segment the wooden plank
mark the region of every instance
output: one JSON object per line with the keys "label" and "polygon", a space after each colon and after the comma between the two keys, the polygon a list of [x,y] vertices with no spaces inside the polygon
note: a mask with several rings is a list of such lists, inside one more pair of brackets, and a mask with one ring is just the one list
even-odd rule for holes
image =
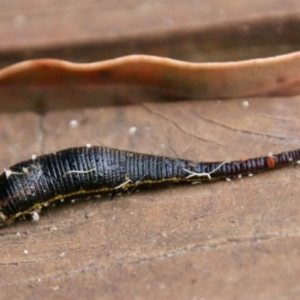
{"label": "wooden plank", "polygon": [[[105,299],[202,299],[299,299],[299,187],[299,167],[289,168],[229,182],[172,188],[115,197],[114,201],[91,199],[50,207],[42,214],[39,222],[21,221],[0,230],[0,298],[37,299],[68,299],[72,298]],[[89,143],[143,152],[202,160],[223,160],[262,155],[298,148],[300,97],[278,98],[239,99],[224,101],[154,101],[151,95],[133,92],[124,93],[112,87],[99,96],[98,91],[73,88],[69,90],[17,90],[1,92],[2,104],[0,118],[1,134],[0,169],[30,157],[32,153],[40,154]],[[212,1],[203,3],[184,1],[152,2],[162,10],[155,9],[151,19],[140,7],[145,7],[142,2],[126,1],[123,5],[110,1],[78,3],[71,8],[70,2],[46,1],[47,9],[42,13],[42,3],[35,1],[20,2],[2,1],[0,11],[7,21],[1,18],[0,35],[4,40],[2,51],[43,47],[47,49],[59,44],[93,43],[94,39],[117,40],[127,37],[158,33],[165,25],[157,21],[177,16],[178,28],[186,27],[189,33],[196,22],[221,22],[239,16],[260,15],[298,11],[297,1],[258,1],[254,3],[242,2],[237,6],[236,1]],[[18,40],[9,22],[15,13],[33,16]],[[113,36],[109,21],[112,15],[120,31]],[[100,97],[110,100],[103,107],[95,104]],[[247,52],[250,57],[257,48],[249,46]],[[161,43],[162,53],[169,53],[169,48]],[[86,52],[79,48],[79,57],[84,58]],[[193,54],[192,47],[189,52],[181,53],[182,57]],[[32,99],[36,100],[31,107],[24,104]],[[78,120],[78,127],[70,126],[72,120]],[[127,20],[137,14],[137,23]],[[19,100],[19,106],[10,105],[15,99]],[[279,46],[271,51],[285,51]],[[224,58],[229,48],[223,47]],[[239,53],[238,46],[231,54]],[[137,128],[133,135],[131,127]],[[284,45],[290,45],[286,39]]]}
{"label": "wooden plank", "polygon": [[119,1],[97,1],[91,0],[77,3],[70,0],[61,2],[52,0],[44,1],[31,0],[25,1],[1,1],[0,33],[2,50],[16,49],[21,48],[48,47],[57,44],[67,45],[94,41],[117,40],[121,37],[132,36],[161,32],[168,32],[184,28],[190,28],[215,22],[224,22],[235,19],[241,20],[251,15],[265,15],[271,13],[294,13],[300,10],[300,3],[295,0],[287,0],[283,5],[281,0],[269,1],[261,1],[257,0],[250,2],[244,1],[239,5],[234,1],[179,1],[154,1],[148,2],[136,0],[132,0],[120,3]]}

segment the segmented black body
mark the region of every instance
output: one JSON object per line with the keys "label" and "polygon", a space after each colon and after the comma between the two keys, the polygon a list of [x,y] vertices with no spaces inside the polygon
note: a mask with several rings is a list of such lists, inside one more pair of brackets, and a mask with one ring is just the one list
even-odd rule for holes
{"label": "segmented black body", "polygon": [[43,205],[65,198],[116,191],[133,187],[139,185],[156,185],[169,182],[202,182],[221,179],[238,177],[267,170],[271,168],[283,166],[300,161],[300,149],[275,155],[230,162],[219,162],[199,163],[180,159],[136,153],[114,149],[94,146],[67,149],[56,153],[41,156],[15,165],[0,175],[0,223],[5,224],[24,214],[37,210]]}

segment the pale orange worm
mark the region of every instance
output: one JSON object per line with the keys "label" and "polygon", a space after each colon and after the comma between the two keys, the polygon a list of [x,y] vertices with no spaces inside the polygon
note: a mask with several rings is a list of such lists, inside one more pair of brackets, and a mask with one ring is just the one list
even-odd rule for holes
{"label": "pale orange worm", "polygon": [[118,85],[126,85],[153,88],[170,93],[174,96],[202,99],[221,99],[243,97],[268,96],[290,96],[300,93],[300,51],[288,54],[267,58],[233,62],[215,63],[192,63],[166,58],[144,55],[133,55],[92,63],[75,63],[54,59],[42,59],[23,61],[0,70],[0,87],[23,86],[66,86],[91,85],[95,86]]}

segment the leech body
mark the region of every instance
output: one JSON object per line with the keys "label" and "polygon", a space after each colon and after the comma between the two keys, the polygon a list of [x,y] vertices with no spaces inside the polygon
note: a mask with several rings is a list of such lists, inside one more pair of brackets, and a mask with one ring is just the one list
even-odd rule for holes
{"label": "leech body", "polygon": [[102,147],[92,146],[66,149],[55,153],[39,156],[33,159],[16,164],[0,175],[0,225],[7,225],[20,216],[28,213],[32,214],[50,203],[67,198],[75,198],[81,196],[121,191],[139,186],[146,186],[161,185],[165,183],[192,182],[205,182],[222,179],[239,178],[244,175],[249,175],[277,167],[281,167],[298,162],[300,158],[300,149],[282,153],[275,155],[228,162],[196,162],[180,159],[138,153]]}

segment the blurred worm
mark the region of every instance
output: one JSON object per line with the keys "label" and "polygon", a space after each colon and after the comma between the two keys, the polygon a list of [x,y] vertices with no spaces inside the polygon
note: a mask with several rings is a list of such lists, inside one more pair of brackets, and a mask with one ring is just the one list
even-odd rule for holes
{"label": "blurred worm", "polygon": [[71,86],[90,85],[94,86],[123,85],[152,88],[180,97],[203,99],[220,99],[246,97],[271,96],[290,96],[300,94],[300,51],[289,54],[266,58],[233,62],[209,63],[193,63],[160,57],[144,55],[133,55],[92,63],[75,63],[54,59],[40,59],[24,61],[7,67],[0,70],[0,87],[25,86]]}

